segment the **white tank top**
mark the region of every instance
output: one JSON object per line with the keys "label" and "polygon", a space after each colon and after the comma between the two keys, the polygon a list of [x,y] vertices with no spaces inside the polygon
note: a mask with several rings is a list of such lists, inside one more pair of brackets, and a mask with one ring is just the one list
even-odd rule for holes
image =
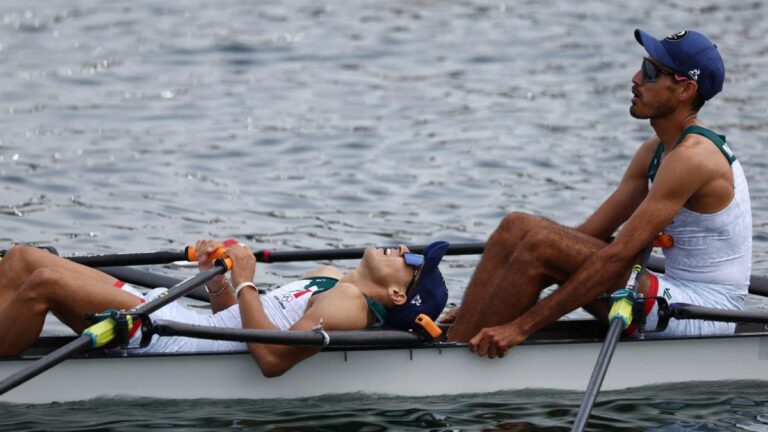
{"label": "white tank top", "polygon": [[674,246],[663,250],[666,261],[666,275],[681,280],[689,281],[712,288],[729,297],[738,297],[742,299],[747,296],[751,269],[752,241],[752,227],[751,206],[747,182],[742,167],[725,143],[724,137],[716,136],[723,140],[719,143],[710,135],[701,131],[712,132],[702,128],[695,127],[683,133],[681,140],[687,133],[695,133],[703,135],[715,143],[731,164],[734,186],[734,197],[727,207],[715,213],[701,214],[683,207],[664,231],[674,238]]}
{"label": "white tank top", "polygon": [[287,330],[303,316],[308,302],[312,295],[318,291],[324,291],[331,288],[337,284],[338,280],[326,277],[311,277],[304,279],[295,281],[281,287],[273,290],[261,296],[261,301],[265,312],[271,322],[281,330]]}

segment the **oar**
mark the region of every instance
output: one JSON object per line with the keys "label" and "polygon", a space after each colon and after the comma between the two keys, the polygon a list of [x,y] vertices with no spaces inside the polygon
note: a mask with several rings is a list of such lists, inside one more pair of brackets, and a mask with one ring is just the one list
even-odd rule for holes
{"label": "oar", "polygon": [[[115,320],[110,318],[99,322],[87,328],[82,335],[55,351],[38,360],[21,370],[0,381],[0,396],[5,393],[64,361],[88,349],[104,346],[115,338],[116,330]],[[231,266],[231,261],[227,260],[217,260],[215,266],[171,287],[165,295],[157,297],[150,302],[144,303],[128,312],[134,314],[150,314],[181,297],[196,287],[205,283],[214,277],[227,271]]]}
{"label": "oar", "polygon": [[[74,262],[91,267],[110,267],[166,264],[178,261],[197,261],[196,249],[192,246],[188,246],[182,251],[165,251],[134,253],[81,256],[71,256],[66,258]],[[267,250],[255,251],[254,254],[258,261],[264,263],[307,261],[353,259],[362,257],[366,248],[341,248],[339,249],[303,250],[295,251],[281,251]],[[459,255],[482,254],[485,243],[468,243],[466,244],[451,244],[446,251],[446,255]],[[412,251],[420,254],[428,245],[415,245],[408,248]],[[0,251],[0,256],[4,255],[4,251]]]}
{"label": "oar", "polygon": [[633,267],[625,289],[616,292],[613,296],[617,299],[613,304],[609,315],[610,323],[608,332],[600,352],[594,369],[586,390],[585,395],[571,432],[578,432],[583,431],[605,376],[614,351],[622,331],[630,324],[632,317],[632,309],[641,275],[647,264],[653,245],[649,244],[642,250],[640,259]]}
{"label": "oar", "polygon": [[162,336],[180,336],[204,339],[254,343],[308,346],[324,347],[329,346],[365,346],[369,347],[392,346],[408,346],[423,345],[430,340],[419,332],[414,332],[398,330],[325,331],[279,331],[201,326],[166,320],[157,320],[152,322],[150,333]]}
{"label": "oar", "polygon": [[670,318],[681,320],[701,320],[725,322],[740,323],[755,323],[768,324],[768,314],[760,311],[723,309],[711,308],[701,306],[682,303],[672,303],[669,308]]}

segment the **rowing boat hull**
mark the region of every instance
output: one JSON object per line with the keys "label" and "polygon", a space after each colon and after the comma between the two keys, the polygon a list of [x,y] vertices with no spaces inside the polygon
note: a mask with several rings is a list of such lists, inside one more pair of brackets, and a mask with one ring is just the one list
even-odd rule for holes
{"label": "rowing boat hull", "polygon": [[[245,398],[249,399],[309,397],[319,395],[357,392],[409,396],[491,392],[532,388],[584,391],[601,346],[601,340],[585,341],[543,341],[526,344],[511,350],[506,358],[493,360],[477,357],[464,346],[447,344],[436,347],[338,350],[323,352],[299,364],[283,376],[276,378],[263,378],[247,353],[217,354],[179,354],[119,357],[76,358],[65,362],[0,397],[1,402],[38,403],[80,400],[101,397],[146,397],[176,399],[211,398],[216,399]],[[708,380],[768,380],[768,334],[743,334],[724,337],[631,341],[620,342],[603,385],[608,390],[660,383]],[[29,364],[32,359],[0,359],[0,379]]]}

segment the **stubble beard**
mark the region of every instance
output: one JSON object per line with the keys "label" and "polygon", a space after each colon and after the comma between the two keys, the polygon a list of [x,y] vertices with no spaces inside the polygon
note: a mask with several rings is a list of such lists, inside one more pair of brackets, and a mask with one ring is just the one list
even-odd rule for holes
{"label": "stubble beard", "polygon": [[676,107],[671,99],[657,101],[652,104],[645,104],[646,109],[643,109],[639,106],[640,102],[630,106],[629,112],[632,117],[638,119],[654,119],[668,116],[675,111]]}

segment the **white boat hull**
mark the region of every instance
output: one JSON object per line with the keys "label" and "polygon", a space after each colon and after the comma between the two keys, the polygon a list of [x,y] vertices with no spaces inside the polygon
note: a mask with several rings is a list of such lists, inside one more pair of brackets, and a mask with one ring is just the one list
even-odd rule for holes
{"label": "white boat hull", "polygon": [[[466,347],[451,345],[440,348],[357,350],[323,352],[301,363],[283,376],[276,378],[264,378],[248,354],[182,354],[101,358],[79,358],[68,360],[0,397],[0,402],[39,403],[71,401],[102,397],[145,397],[179,399],[208,398],[244,398],[251,399],[308,397],[320,395],[357,392],[409,396],[422,396],[464,393],[480,393],[531,388],[542,388],[584,391],[602,343],[592,342],[542,342],[523,345],[513,349],[505,359],[488,360],[470,353]],[[623,341],[618,345],[602,388],[608,390],[660,383],[709,380],[768,380],[768,335],[741,335],[737,336],[665,340]],[[0,379],[27,365],[33,360],[0,359]]]}

